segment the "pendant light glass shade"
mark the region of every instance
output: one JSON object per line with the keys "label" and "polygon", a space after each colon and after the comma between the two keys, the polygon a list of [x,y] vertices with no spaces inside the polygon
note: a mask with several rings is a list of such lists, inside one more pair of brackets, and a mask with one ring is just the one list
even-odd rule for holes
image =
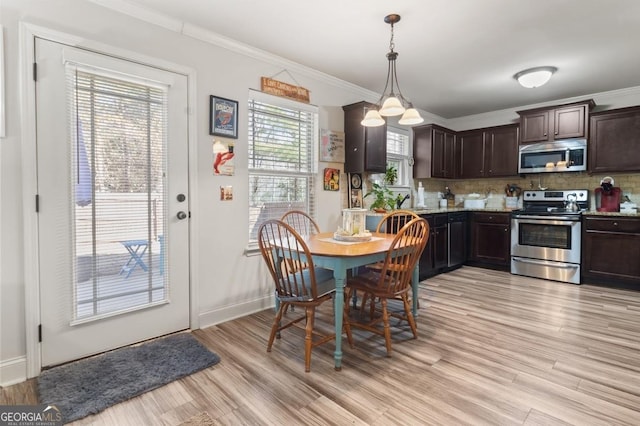
{"label": "pendant light glass shade", "polygon": [[528,88],[534,88],[539,87],[547,83],[550,79],[552,75],[558,69],[554,67],[547,66],[543,67],[538,67],[525,70],[518,73],[513,76],[523,87]]}
{"label": "pendant light glass shade", "polygon": [[368,127],[376,127],[384,125],[385,121],[379,113],[378,111],[374,110],[369,110],[366,114],[364,118],[361,122],[361,125]]}
{"label": "pendant light glass shade", "polygon": [[403,115],[398,122],[399,124],[404,125],[415,125],[424,122],[424,120],[416,109],[411,107],[405,111]]}
{"label": "pendant light glass shade", "polygon": [[385,125],[384,117],[398,116],[404,114],[398,123],[402,125],[407,125],[418,124],[424,121],[417,110],[406,100],[402,94],[397,80],[396,65],[396,60],[399,54],[394,51],[393,31],[395,23],[399,22],[400,16],[396,14],[385,15],[384,21],[391,25],[391,36],[389,48],[391,50],[387,53],[388,65],[388,70],[386,82],[382,95],[377,103],[379,111],[369,110],[361,123],[364,127],[370,127]]}
{"label": "pendant light glass shade", "polygon": [[405,112],[405,108],[402,105],[399,99],[393,96],[386,99],[383,104],[379,111],[381,116],[395,116],[403,114]]}

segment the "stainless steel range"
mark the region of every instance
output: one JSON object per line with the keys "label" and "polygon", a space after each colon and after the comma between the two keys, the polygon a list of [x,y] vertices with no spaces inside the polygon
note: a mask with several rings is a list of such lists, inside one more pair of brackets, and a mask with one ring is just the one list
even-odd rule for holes
{"label": "stainless steel range", "polygon": [[536,191],[523,191],[523,208],[512,212],[511,223],[511,273],[576,284],[580,284],[581,232],[581,213],[589,208],[589,191],[585,189],[580,190]]}

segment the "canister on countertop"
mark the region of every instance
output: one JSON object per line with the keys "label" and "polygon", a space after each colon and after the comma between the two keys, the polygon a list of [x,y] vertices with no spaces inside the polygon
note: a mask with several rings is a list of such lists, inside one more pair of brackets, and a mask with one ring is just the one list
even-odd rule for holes
{"label": "canister on countertop", "polygon": [[518,207],[518,203],[519,197],[515,196],[506,196],[505,199],[505,208],[510,209],[515,209]]}
{"label": "canister on countertop", "polygon": [[444,197],[447,201],[447,208],[451,208],[455,207],[455,196],[451,191],[449,187],[445,187],[445,192]]}

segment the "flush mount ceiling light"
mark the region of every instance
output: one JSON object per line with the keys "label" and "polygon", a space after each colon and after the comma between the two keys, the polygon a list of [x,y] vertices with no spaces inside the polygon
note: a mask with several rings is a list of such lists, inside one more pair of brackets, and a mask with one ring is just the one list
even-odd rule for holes
{"label": "flush mount ceiling light", "polygon": [[[397,80],[396,67],[396,60],[399,54],[394,51],[394,24],[400,21],[400,15],[394,14],[385,16],[384,21],[391,25],[390,51],[386,56],[388,60],[388,70],[386,82],[382,95],[377,103],[378,109],[372,109],[368,111],[361,123],[364,127],[373,127],[385,125],[385,121],[383,117],[403,115],[398,122],[400,125],[415,125],[423,122],[424,120],[410,102],[403,97]],[[394,91],[394,86],[398,91],[397,95]],[[388,87],[390,89],[387,94]]]}
{"label": "flush mount ceiling light", "polygon": [[521,71],[514,75],[514,77],[523,87],[528,88],[534,88],[539,87],[547,83],[550,79],[553,73],[557,71],[557,67],[547,66],[543,66],[541,67],[536,67]]}

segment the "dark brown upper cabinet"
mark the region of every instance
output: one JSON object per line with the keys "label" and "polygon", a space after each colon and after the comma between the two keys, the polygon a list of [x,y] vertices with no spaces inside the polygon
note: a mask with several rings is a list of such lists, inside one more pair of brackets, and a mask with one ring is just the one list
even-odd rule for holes
{"label": "dark brown upper cabinet", "polygon": [[551,141],[559,139],[576,138],[588,137],[588,133],[589,115],[590,111],[595,105],[593,99],[579,102],[552,107],[537,108],[518,112],[520,116],[520,143],[529,143]]}
{"label": "dark brown upper cabinet", "polygon": [[517,175],[518,144],[519,126],[515,124],[459,132],[457,136],[457,142],[459,153],[458,178],[504,177]]}
{"label": "dark brown upper cabinet", "polygon": [[459,165],[459,177],[464,179],[481,177],[485,176],[485,135],[482,129],[473,130],[458,132],[458,143],[460,152]]}
{"label": "dark brown upper cabinet", "polygon": [[455,149],[455,132],[437,125],[431,124],[413,127],[413,154],[414,160],[413,173],[413,177],[418,179],[423,178],[456,178],[455,163],[456,154]]}
{"label": "dark brown upper cabinet", "polygon": [[378,127],[366,127],[361,125],[361,122],[369,108],[375,108],[375,105],[365,102],[359,102],[352,104],[343,106],[344,116],[345,146],[345,158],[344,173],[366,172],[377,173],[384,173],[386,169],[386,138],[387,128],[386,124]]}
{"label": "dark brown upper cabinet", "polygon": [[590,118],[590,130],[588,158],[590,173],[611,172],[635,172],[640,171],[640,125],[640,106],[610,110],[592,114]]}

